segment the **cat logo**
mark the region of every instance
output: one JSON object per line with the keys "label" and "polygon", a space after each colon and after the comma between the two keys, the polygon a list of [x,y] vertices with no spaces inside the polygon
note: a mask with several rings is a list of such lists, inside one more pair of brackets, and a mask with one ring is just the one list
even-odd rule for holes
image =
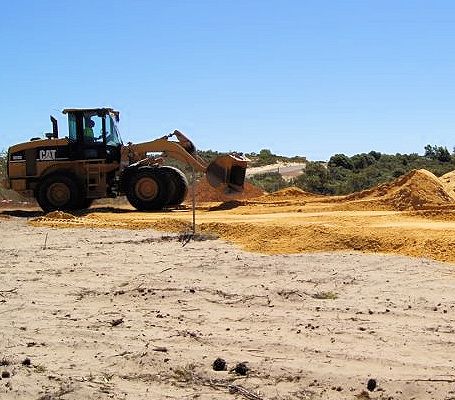
{"label": "cat logo", "polygon": [[48,161],[55,160],[56,158],[56,150],[54,149],[52,150],[40,150],[39,153],[39,160]]}

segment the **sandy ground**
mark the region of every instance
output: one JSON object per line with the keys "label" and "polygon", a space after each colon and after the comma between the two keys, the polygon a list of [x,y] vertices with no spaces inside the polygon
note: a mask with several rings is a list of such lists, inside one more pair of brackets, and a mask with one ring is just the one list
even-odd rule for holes
{"label": "sandy ground", "polygon": [[[189,241],[186,245],[175,236],[170,238],[150,229],[128,230],[94,227],[60,229],[28,226],[26,219],[1,214],[0,219],[0,310],[1,366],[0,395],[1,399],[255,399],[454,399],[455,285],[453,265],[417,258],[387,255],[368,255],[350,252],[272,255],[245,252],[220,240]],[[212,363],[218,356],[227,361],[227,371],[213,372]],[[243,361],[250,369],[246,377],[230,370]],[[110,216],[120,216],[145,220],[143,213],[119,213]],[[368,393],[366,386],[368,379],[377,379],[377,389]],[[148,215],[158,220],[164,217],[158,213]]]}
{"label": "sandy ground", "polygon": [[[308,204],[285,202],[281,204],[274,203],[270,204],[251,203],[224,210],[226,204],[215,203],[199,207],[196,213],[197,229],[202,232],[216,235],[238,245],[245,250],[270,254],[290,254],[311,251],[329,251],[338,250],[388,253],[436,259],[442,261],[455,262],[455,210],[388,211],[384,210],[333,210],[334,204],[319,204],[316,209],[315,203]],[[120,208],[104,207],[94,208],[83,214],[69,219],[39,217],[30,223],[40,226],[63,227],[138,229],[154,229],[178,232],[188,230],[192,222],[192,215],[190,207],[182,210],[148,213],[135,211],[125,206]],[[14,215],[36,216],[40,214],[30,211]]]}

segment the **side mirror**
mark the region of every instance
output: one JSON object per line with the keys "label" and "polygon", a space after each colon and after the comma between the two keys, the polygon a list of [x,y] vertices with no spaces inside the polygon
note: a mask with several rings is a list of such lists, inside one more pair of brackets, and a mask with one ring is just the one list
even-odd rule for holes
{"label": "side mirror", "polygon": [[56,139],[58,138],[58,124],[56,119],[52,116],[50,116],[50,119],[52,123],[52,137]]}

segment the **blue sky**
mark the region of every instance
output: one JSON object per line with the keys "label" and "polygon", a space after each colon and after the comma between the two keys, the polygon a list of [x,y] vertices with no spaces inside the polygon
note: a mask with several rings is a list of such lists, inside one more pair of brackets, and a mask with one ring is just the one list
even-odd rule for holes
{"label": "blue sky", "polygon": [[267,148],[279,154],[308,156],[311,160],[327,159],[334,153],[351,154],[373,150],[389,153],[422,152],[426,144],[445,145],[451,150],[455,144],[455,1],[386,0],[278,1],[261,0],[123,1],[48,1],[0,0],[2,11],[0,15],[0,149],[50,130],[49,114],[58,115],[62,131],[67,130],[59,110],[68,107],[112,106],[121,112],[121,130],[124,141],[146,141],[176,129],[186,132],[199,148],[223,151],[235,150],[249,152]]}

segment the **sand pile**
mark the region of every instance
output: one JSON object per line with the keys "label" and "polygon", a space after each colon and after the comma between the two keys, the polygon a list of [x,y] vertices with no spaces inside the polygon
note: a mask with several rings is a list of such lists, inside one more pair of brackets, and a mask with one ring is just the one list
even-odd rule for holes
{"label": "sand pile", "polygon": [[297,187],[293,186],[291,187],[285,188],[272,193],[271,195],[275,197],[282,197],[280,198],[293,197],[300,196],[313,195],[310,193],[306,192],[299,188]]}
{"label": "sand pile", "polygon": [[[231,195],[227,195],[220,191],[210,186],[206,178],[205,177],[196,182],[196,192],[195,196],[197,202],[220,202],[229,201],[234,199],[238,199],[243,200],[258,197],[263,195],[264,191],[259,187],[255,186],[248,182],[245,182],[244,189],[242,193]],[[192,187],[188,189],[187,201],[191,201],[192,191]]]}
{"label": "sand pile", "polygon": [[77,218],[73,215],[62,211],[54,211],[47,214],[43,217],[41,217],[47,219],[68,220],[74,219]]}
{"label": "sand pile", "polygon": [[309,198],[320,197],[321,195],[316,194],[305,191],[297,187],[294,186],[286,188],[261,196],[260,200],[271,201],[281,201],[301,199],[305,198]]}
{"label": "sand pile", "polygon": [[43,216],[31,219],[31,225],[39,226],[41,225],[57,227],[64,226],[72,226],[76,224],[83,225],[82,218],[79,218],[71,214],[61,211],[54,211],[50,212]]}
{"label": "sand pile", "polygon": [[443,185],[445,189],[451,196],[455,197],[455,171],[451,171],[443,175],[439,178]]}
{"label": "sand pile", "polygon": [[360,200],[364,202],[371,202],[372,207],[377,204],[395,210],[416,210],[432,206],[438,206],[452,204],[455,200],[446,190],[440,179],[430,172],[424,169],[418,169],[408,173],[390,183],[380,185],[374,188],[351,194],[343,199],[350,201]]}

